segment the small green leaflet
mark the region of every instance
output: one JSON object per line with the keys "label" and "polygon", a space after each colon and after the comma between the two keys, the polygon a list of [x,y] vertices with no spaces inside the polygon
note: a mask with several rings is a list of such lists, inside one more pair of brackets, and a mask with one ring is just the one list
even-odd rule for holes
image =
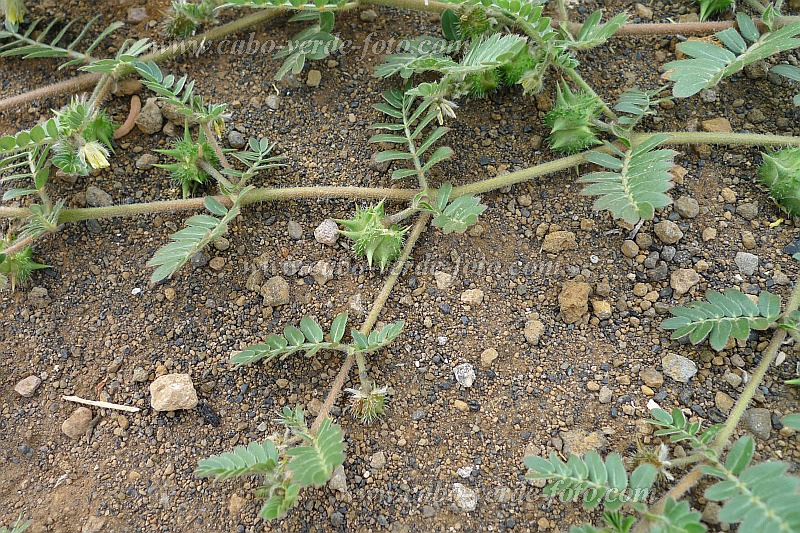
{"label": "small green leaflet", "polygon": [[718,351],[724,349],[730,337],[742,340],[747,339],[752,329],[759,330],[767,330],[780,315],[780,297],[765,291],[760,293],[757,304],[751,301],[746,295],[735,289],[728,289],[722,294],[710,290],[706,295],[707,301],[694,301],[687,307],[674,307],[670,312],[675,316],[661,323],[664,329],[674,329],[671,338],[676,339],[687,336],[692,344],[698,344],[708,337],[712,348]]}
{"label": "small green leaflet", "polygon": [[459,233],[464,233],[468,228],[476,223],[479,215],[485,211],[488,206],[481,204],[479,198],[468,195],[463,195],[454,200],[433,220],[433,224],[438,227],[442,228],[445,234],[454,232]]}
{"label": "small green leaflet", "polygon": [[273,441],[267,440],[262,443],[252,442],[246,446],[235,447],[231,452],[226,452],[200,461],[194,474],[199,477],[213,477],[217,480],[223,480],[244,475],[261,474],[275,469],[278,464],[278,451]]}
{"label": "small green leaflet", "polygon": [[607,41],[621,27],[627,23],[628,18],[628,14],[624,12],[617,15],[604,24],[600,24],[602,17],[602,10],[596,10],[586,19],[574,41],[568,42],[569,48],[577,50],[583,50],[595,47]]}

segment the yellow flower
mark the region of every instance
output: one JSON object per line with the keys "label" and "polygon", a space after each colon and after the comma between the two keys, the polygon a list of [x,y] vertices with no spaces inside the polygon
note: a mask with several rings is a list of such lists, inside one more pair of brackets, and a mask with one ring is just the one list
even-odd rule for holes
{"label": "yellow flower", "polygon": [[221,138],[224,130],[224,120],[222,119],[217,119],[219,120],[215,120],[212,124],[214,130],[218,138]]}
{"label": "yellow flower", "polygon": [[109,162],[107,158],[109,153],[105,146],[96,141],[86,142],[80,150],[79,155],[82,161],[89,164],[94,169],[109,167]]}
{"label": "yellow flower", "polygon": [[1,6],[0,11],[5,13],[7,21],[13,24],[18,24],[23,21],[26,10],[23,0],[1,0]]}

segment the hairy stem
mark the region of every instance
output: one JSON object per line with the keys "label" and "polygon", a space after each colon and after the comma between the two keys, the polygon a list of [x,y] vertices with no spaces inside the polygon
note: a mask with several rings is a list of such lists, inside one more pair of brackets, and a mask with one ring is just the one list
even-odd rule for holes
{"label": "hairy stem", "polygon": [[[317,186],[315,187],[278,188],[260,188],[248,192],[242,200],[241,205],[246,205],[258,202],[288,200],[327,198],[376,199],[409,200],[419,191],[412,189],[370,188],[354,187],[335,187]],[[63,209],[60,214],[59,223],[73,222],[91,219],[110,218],[155,213],[176,212],[203,209],[204,197],[179,200],[171,200],[125,205],[116,205],[105,207],[79,208]],[[0,218],[27,218],[31,214],[29,208],[21,208],[0,206]],[[213,197],[229,208],[232,201],[226,196],[218,195]]]}
{"label": "hairy stem", "polygon": [[670,136],[663,144],[668,145],[697,145],[702,144],[744,146],[800,146],[800,136],[789,136],[762,134],[738,133],[696,132],[663,132],[659,133],[652,133],[634,134],[630,141],[635,145],[645,141],[655,135],[663,133]]}
{"label": "hairy stem", "polygon": [[219,161],[223,168],[231,168],[231,166],[224,154],[217,141],[216,137],[212,131],[208,122],[203,122],[205,123],[201,123],[201,127],[209,143],[212,147]]}
{"label": "hairy stem", "polygon": [[583,154],[577,154],[541,164],[519,171],[465,185],[454,187],[451,193],[451,198],[456,198],[463,195],[472,195],[479,194],[523,182],[548,174],[572,168],[587,161]]}
{"label": "hairy stem", "polygon": [[26,246],[31,243],[37,238],[45,234],[41,234],[37,235],[31,235],[23,239],[15,241],[11,245],[6,248],[0,250],[0,253],[7,255],[10,255],[17,252],[21,250]]}
{"label": "hairy stem", "polygon": [[[242,200],[242,206],[257,202],[312,198],[335,198],[409,200],[419,193],[418,189],[405,189],[354,187],[334,187],[318,186],[312,187],[278,188],[260,188],[248,192]],[[140,214],[183,211],[203,208],[203,197],[194,199],[162,201],[125,205],[117,205],[105,207],[63,209],[58,223],[73,222],[83,220],[136,215]],[[583,154],[576,154],[508,174],[456,187],[452,191],[453,197],[479,194],[523,182],[548,174],[572,168],[587,161]],[[769,146],[800,145],[800,137],[753,134],[691,132],[665,132],[670,136],[664,144],[674,145],[693,144],[720,144]],[[23,218],[30,215],[30,210],[26,208],[0,207],[0,218]],[[636,145],[656,134],[635,134],[632,140]],[[214,197],[228,207],[231,201],[224,196]]]}
{"label": "hairy stem", "polygon": [[692,464],[704,461],[707,457],[701,453],[695,453],[688,456],[676,458],[669,460],[670,467],[674,467],[679,468]]}
{"label": "hairy stem", "polygon": [[97,84],[89,100],[89,102],[95,110],[95,114],[98,113],[101,108],[103,102],[106,98],[114,85],[115,81],[109,74],[103,74]]}
{"label": "hairy stem", "polygon": [[385,218],[384,224],[387,228],[394,224],[398,224],[404,220],[411,216],[415,213],[419,211],[419,209],[415,207],[408,207],[400,211],[389,216]]}
{"label": "hairy stem", "polygon": [[[557,0],[557,6],[559,17],[559,22],[569,23],[569,17],[564,0]],[[571,33],[569,29],[566,30],[570,37],[572,37]]]}
{"label": "hairy stem", "polygon": [[[408,237],[401,253],[393,265],[390,274],[386,279],[382,289],[375,300],[369,314],[360,328],[362,334],[367,335],[373,327],[395,284],[399,278],[408,259],[417,241],[426,227],[431,216],[425,213],[419,217]],[[311,428],[311,432],[315,433],[322,422],[328,415],[346,380],[355,359],[354,354],[349,354],[344,361],[340,370],[336,377],[323,405]]]}
{"label": "hairy stem", "polygon": [[458,4],[450,4],[431,0],[427,2],[424,0],[361,0],[361,5],[369,5],[384,6],[422,11],[441,13],[449,9],[453,9]]}
{"label": "hairy stem", "polygon": [[[710,448],[719,455],[726,446],[754,394],[761,383],[769,366],[773,363],[782,343],[786,336],[786,330],[782,329],[777,329],[774,333],[771,341],[763,355],[759,364],[730,413],[722,429],[717,435]],[[797,286],[797,285],[794,292],[799,292]]]}
{"label": "hairy stem", "polygon": [[18,95],[0,100],[0,112],[23,107],[32,102],[61,95],[80,92],[96,85],[102,75],[98,73],[90,73],[44,87],[40,88]]}

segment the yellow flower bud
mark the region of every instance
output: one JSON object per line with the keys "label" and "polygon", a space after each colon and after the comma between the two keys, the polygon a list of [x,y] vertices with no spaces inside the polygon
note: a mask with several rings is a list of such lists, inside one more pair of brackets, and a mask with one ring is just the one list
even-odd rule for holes
{"label": "yellow flower bud", "polygon": [[18,24],[23,22],[24,16],[27,10],[26,9],[23,0],[0,0],[2,7],[0,11],[5,13],[6,19],[9,22],[13,24]]}
{"label": "yellow flower bud", "polygon": [[92,141],[86,143],[80,150],[80,156],[82,160],[90,165],[94,169],[109,167],[109,162],[107,158],[109,154],[108,150],[103,145],[96,141]]}

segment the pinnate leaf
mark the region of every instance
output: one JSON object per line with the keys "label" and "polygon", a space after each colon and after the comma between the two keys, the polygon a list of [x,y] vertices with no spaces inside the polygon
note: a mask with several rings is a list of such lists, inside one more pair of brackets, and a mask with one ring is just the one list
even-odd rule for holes
{"label": "pinnate leaf", "polygon": [[638,145],[623,152],[612,146],[607,145],[616,156],[594,151],[586,155],[587,160],[600,166],[605,167],[611,171],[594,172],[582,177],[579,181],[590,184],[580,193],[584,195],[601,196],[595,202],[593,207],[597,210],[608,209],[615,218],[620,218],[630,223],[653,218],[655,209],[671,204],[671,198],[664,193],[672,187],[672,174],[668,171],[672,168],[675,151],[666,149],[654,149],[669,137],[664,134],[658,134]]}
{"label": "pinnate leaf", "polygon": [[744,339],[748,337],[751,330],[766,330],[780,315],[780,298],[768,292],[762,292],[757,305],[737,289],[728,289],[722,294],[710,290],[707,296],[707,302],[699,301],[693,302],[687,307],[677,307],[670,310],[674,317],[664,321],[661,327],[674,330],[671,338],[676,339],[688,336],[693,345],[702,342],[707,336],[712,347],[718,351],[722,350],[730,338]]}
{"label": "pinnate leaf", "polygon": [[200,477],[213,477],[220,480],[251,474],[262,474],[272,470],[278,465],[278,454],[277,449],[273,441],[267,440],[262,443],[252,442],[246,446],[239,446],[230,451],[200,461],[194,473]]}

